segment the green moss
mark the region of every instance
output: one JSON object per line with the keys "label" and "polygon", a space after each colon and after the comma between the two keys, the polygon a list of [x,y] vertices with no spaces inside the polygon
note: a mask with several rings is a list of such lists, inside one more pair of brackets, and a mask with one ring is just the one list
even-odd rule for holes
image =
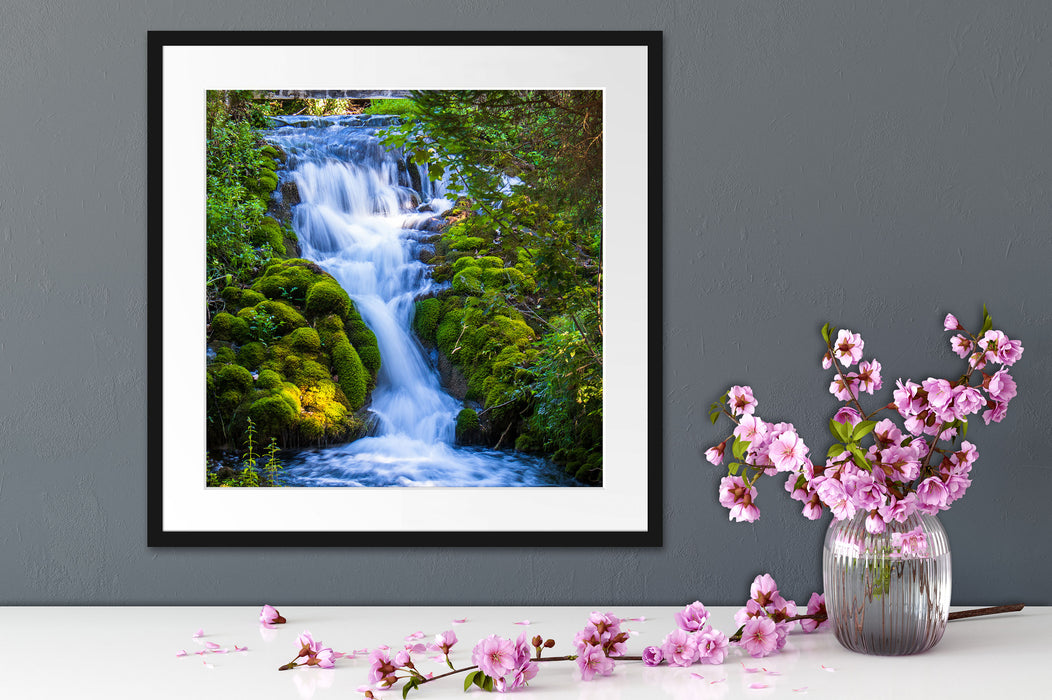
{"label": "green moss", "polygon": [[344,393],[352,410],[356,410],[364,404],[366,396],[368,381],[366,370],[358,354],[345,335],[336,333],[334,346],[332,352],[332,364],[338,378],[340,386]]}
{"label": "green moss", "polygon": [[481,267],[478,260],[474,257],[470,255],[465,255],[455,260],[452,264],[452,272],[455,274],[460,272],[469,267]]}
{"label": "green moss", "polygon": [[242,366],[234,364],[230,364],[220,367],[215,373],[216,390],[220,393],[230,390],[234,390],[243,394],[249,391],[253,385],[254,380],[251,373]]}
{"label": "green moss", "polygon": [[317,330],[324,341],[327,336],[344,330],[344,324],[341,318],[335,315],[330,314],[318,320],[315,325]]}
{"label": "green moss", "polygon": [[500,257],[492,256],[483,256],[475,258],[477,266],[483,269],[499,268],[503,268],[504,262]]}
{"label": "green moss", "polygon": [[256,425],[257,429],[262,436],[274,436],[290,426],[297,416],[294,408],[281,396],[268,396],[259,399],[251,404],[248,413]]}
{"label": "green moss", "polygon": [[331,314],[344,318],[348,316],[351,305],[350,298],[334,279],[324,279],[314,283],[309,289],[306,296],[306,310],[309,316],[323,316]]}
{"label": "green moss", "polygon": [[456,422],[456,436],[459,441],[464,437],[466,433],[479,430],[480,426],[480,422],[477,412],[470,408],[464,408],[458,414]]}
{"label": "green moss", "polygon": [[504,340],[504,344],[508,345],[513,344],[521,348],[526,346],[533,339],[534,335],[533,331],[524,321],[516,319],[512,319],[506,316],[499,315],[494,318],[494,323],[497,333]]}
{"label": "green moss", "polygon": [[464,312],[460,309],[455,309],[445,315],[436,330],[436,339],[439,349],[449,357],[453,357],[457,342],[461,335],[462,329],[462,323]]}
{"label": "green moss", "polygon": [[487,244],[482,237],[464,236],[466,237],[456,237],[449,240],[449,248],[452,250],[465,251],[478,250]]}
{"label": "green moss", "polygon": [[303,304],[309,288],[322,279],[333,279],[313,262],[304,259],[294,258],[268,266],[263,275],[253,283],[252,288],[270,299],[282,299],[297,304]]}
{"label": "green moss", "polygon": [[415,308],[414,327],[420,339],[431,346],[436,343],[435,335],[442,308],[442,302],[435,298],[428,298],[416,302]]}
{"label": "green moss", "polygon": [[301,353],[317,353],[321,347],[321,341],[318,333],[314,328],[308,327],[302,327],[293,331],[285,337],[283,342],[287,342],[293,349]]}
{"label": "green moss", "polygon": [[378,347],[366,345],[362,347],[356,348],[363,365],[374,380],[377,375],[381,365],[381,355]]}
{"label": "green moss", "polygon": [[216,356],[214,362],[218,364],[231,364],[236,362],[236,354],[232,348],[225,346],[221,346],[216,349]]}
{"label": "green moss", "polygon": [[276,389],[282,386],[283,380],[282,376],[276,371],[268,369],[260,370],[255,383],[257,388],[268,391]]}
{"label": "green moss", "polygon": [[261,153],[273,159],[279,160],[281,162],[285,162],[286,158],[285,154],[275,146],[268,144],[261,149]]}
{"label": "green moss", "polygon": [[230,341],[239,343],[244,342],[250,337],[249,326],[245,320],[224,312],[220,312],[213,317],[211,324],[211,336],[213,339]]}
{"label": "green moss", "polygon": [[483,290],[483,286],[481,278],[481,269],[477,267],[467,267],[453,276],[452,289],[456,292],[462,294],[480,294]]}
{"label": "green moss", "polygon": [[261,342],[251,342],[242,346],[237,353],[237,360],[240,365],[250,370],[257,370],[266,358],[266,348]]}
{"label": "green moss", "polygon": [[221,393],[216,397],[221,410],[227,413],[232,413],[243,400],[243,395],[235,390],[231,389]]}
{"label": "green moss", "polygon": [[294,383],[301,388],[308,388],[324,380],[330,380],[330,373],[328,369],[316,361],[303,359],[298,369],[292,376]]}
{"label": "green moss", "polygon": [[[259,328],[267,319],[258,317],[263,314],[267,314],[272,318],[275,330],[279,336],[284,335],[296,329],[307,325],[306,319],[294,308],[288,304],[272,300],[262,302],[252,307],[245,308],[238,312],[238,317],[245,320],[250,330],[254,327]],[[267,340],[260,337],[257,329],[256,337],[262,340]]]}
{"label": "green moss", "polygon": [[279,222],[273,218],[268,216],[263,218],[258,227],[249,236],[250,241],[256,246],[269,245],[274,252],[280,255],[284,255],[286,251],[283,241],[284,237],[284,233]]}
{"label": "green moss", "polygon": [[497,267],[483,270],[482,277],[483,282],[487,288],[503,288],[508,286],[526,291],[532,291],[525,275],[519,270],[515,268],[503,268]]}

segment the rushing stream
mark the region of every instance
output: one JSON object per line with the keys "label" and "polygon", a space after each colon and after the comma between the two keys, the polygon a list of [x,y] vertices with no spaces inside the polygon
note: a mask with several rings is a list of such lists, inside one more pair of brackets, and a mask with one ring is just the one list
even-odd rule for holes
{"label": "rushing stream", "polygon": [[427,265],[419,260],[421,240],[435,234],[422,229],[432,217],[450,208],[441,184],[428,182],[425,169],[406,164],[399,151],[385,151],[375,133],[391,121],[390,117],[345,116],[327,117],[275,117],[276,126],[263,134],[267,140],[282,147],[288,155],[287,176],[295,179],[301,201],[293,210],[293,224],[305,257],[316,262],[339,281],[376,337],[382,361],[369,409],[376,417],[375,434],[344,445],[284,452],[285,484],[297,486],[511,486],[578,485],[548,461],[516,452],[454,446],[455,418],[463,405],[442,389],[437,371],[412,330],[415,300],[435,290]]}

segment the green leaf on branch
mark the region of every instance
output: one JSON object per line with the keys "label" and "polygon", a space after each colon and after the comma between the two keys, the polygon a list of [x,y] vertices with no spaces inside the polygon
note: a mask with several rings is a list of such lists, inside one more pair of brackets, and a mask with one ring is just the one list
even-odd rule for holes
{"label": "green leaf on branch", "polygon": [[465,692],[475,683],[476,679],[483,671],[477,671],[473,673],[469,673],[465,678],[464,687]]}
{"label": "green leaf on branch", "polygon": [[979,337],[983,336],[986,332],[992,329],[992,319],[987,310],[987,309],[984,303],[983,310],[983,324],[981,329],[978,334]]}
{"label": "green leaf on branch", "polygon": [[730,475],[735,476],[737,475],[740,467],[740,463],[732,462],[729,466],[728,470]]}
{"label": "green leaf on branch", "polygon": [[736,439],[733,446],[732,451],[733,456],[738,459],[743,459],[746,452],[751,442]]}
{"label": "green leaf on branch", "polygon": [[856,441],[872,432],[875,428],[877,422],[869,420],[864,420],[855,426],[851,434],[851,440]]}
{"label": "green leaf on branch", "polygon": [[823,325],[821,330],[822,338],[825,340],[827,344],[830,342],[830,334],[831,328],[829,322]]}
{"label": "green leaf on branch", "polygon": [[961,420],[961,436],[962,440],[966,439],[967,437],[969,422],[966,420]]}
{"label": "green leaf on branch", "polygon": [[851,435],[851,428],[849,425],[830,419],[829,423],[829,427],[831,434],[842,442],[849,442]]}
{"label": "green leaf on branch", "polygon": [[417,688],[420,682],[418,678],[412,678],[404,685],[402,690],[403,700],[407,697],[410,691]]}
{"label": "green leaf on branch", "polygon": [[715,425],[719,417],[721,412],[717,410],[710,413],[709,417],[712,424]]}
{"label": "green leaf on branch", "polygon": [[865,454],[856,444],[852,443],[847,446],[854,457],[856,465],[868,471],[872,471],[872,467]]}
{"label": "green leaf on branch", "polygon": [[846,449],[844,445],[839,443],[836,443],[830,447],[827,453],[827,458],[834,458],[839,456],[844,453]]}

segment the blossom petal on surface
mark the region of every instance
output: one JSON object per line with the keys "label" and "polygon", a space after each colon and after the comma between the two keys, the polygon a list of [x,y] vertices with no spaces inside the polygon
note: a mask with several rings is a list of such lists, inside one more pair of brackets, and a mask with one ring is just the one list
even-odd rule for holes
{"label": "blossom petal on surface", "polygon": [[192,637],[195,638],[199,638],[204,636],[204,633],[203,628],[199,628],[196,632],[193,633]]}
{"label": "blossom petal on surface", "polygon": [[462,624],[467,622],[467,618],[462,618],[460,619],[456,619],[452,620],[452,624]]}
{"label": "blossom petal on surface", "polygon": [[527,626],[532,624],[530,620],[526,619],[521,621],[515,622],[512,624]]}
{"label": "blossom petal on surface", "polygon": [[645,616],[642,616],[638,617],[626,618],[627,621],[634,621],[645,622],[647,618]]}
{"label": "blossom petal on surface", "polygon": [[696,673],[691,672],[693,673],[689,674],[694,678],[702,680],[706,679],[703,675]]}
{"label": "blossom petal on surface", "polygon": [[405,641],[412,641],[422,639],[425,635],[423,631],[416,631],[405,637]]}
{"label": "blossom petal on surface", "polygon": [[770,687],[769,685],[761,683],[755,682],[748,686],[749,689],[765,689]]}
{"label": "blossom petal on surface", "polygon": [[180,650],[174,655],[177,657],[183,657],[188,656],[188,652],[185,650]]}
{"label": "blossom petal on surface", "polygon": [[710,685],[713,685],[724,682],[728,679],[725,678],[720,678],[722,679],[715,680],[710,682]]}
{"label": "blossom petal on surface", "polygon": [[803,687],[791,689],[795,692],[806,692],[807,690],[807,686],[803,686]]}
{"label": "blossom petal on surface", "polygon": [[826,665],[821,665],[820,668],[828,672],[835,672],[835,668],[824,666]]}
{"label": "blossom petal on surface", "polygon": [[217,649],[221,646],[217,643],[209,641],[207,641],[204,645],[210,649]]}
{"label": "blossom petal on surface", "polygon": [[234,651],[239,652],[244,652],[249,650],[248,647],[243,647],[236,644],[234,646]]}

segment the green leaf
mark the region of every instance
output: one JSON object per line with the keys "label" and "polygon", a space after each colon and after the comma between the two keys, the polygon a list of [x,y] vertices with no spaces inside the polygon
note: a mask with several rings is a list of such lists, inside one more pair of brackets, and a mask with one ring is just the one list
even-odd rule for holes
{"label": "green leaf", "polygon": [[419,682],[417,678],[413,678],[404,685],[402,690],[403,700],[407,697],[409,692],[417,687]]}
{"label": "green leaf", "polygon": [[720,415],[720,411],[715,411],[711,413],[710,413],[709,417],[712,424],[715,425]]}
{"label": "green leaf", "polygon": [[856,441],[872,432],[875,428],[877,422],[868,420],[864,420],[855,426],[852,432],[851,437],[852,440]]}
{"label": "green leaf", "polygon": [[738,474],[739,469],[741,465],[737,462],[733,462],[729,464],[728,470],[730,475],[735,476]]}
{"label": "green leaf", "polygon": [[743,459],[747,449],[749,448],[750,442],[739,439],[735,439],[732,451],[733,456],[738,459]]}
{"label": "green leaf", "polygon": [[842,442],[850,442],[851,428],[849,425],[830,419],[829,423],[829,427],[831,434]]}
{"label": "green leaf", "polygon": [[826,341],[827,345],[830,341],[830,324],[826,322],[823,326],[821,330],[822,338]]}
{"label": "green leaf", "polygon": [[475,671],[477,672],[467,674],[465,678],[464,687],[465,692],[474,684],[478,675],[482,673],[481,671]]}
{"label": "green leaf", "polygon": [[986,332],[992,329],[992,318],[988,313],[985,303],[983,306],[983,324],[981,329],[978,334],[979,337],[983,336]]}
{"label": "green leaf", "polygon": [[969,422],[966,420],[961,420],[961,436],[962,440],[966,439],[967,437]]}
{"label": "green leaf", "polygon": [[480,687],[484,690],[488,692],[492,692],[494,685],[494,678],[484,675],[484,682]]}
{"label": "green leaf", "polygon": [[839,443],[836,443],[830,447],[827,453],[827,458],[834,458],[839,456],[844,453],[846,449],[844,445]]}
{"label": "green leaf", "polygon": [[871,471],[872,470],[872,466],[867,459],[865,454],[856,444],[852,443],[847,446],[851,452],[855,459],[855,463],[861,468]]}

